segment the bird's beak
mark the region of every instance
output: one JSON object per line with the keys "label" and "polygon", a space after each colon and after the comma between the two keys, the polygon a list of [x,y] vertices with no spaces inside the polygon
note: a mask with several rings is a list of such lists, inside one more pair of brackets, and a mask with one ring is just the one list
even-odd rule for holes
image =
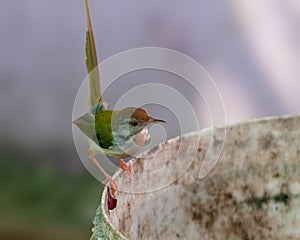
{"label": "bird's beak", "polygon": [[150,118],[150,121],[149,119],[148,124],[161,123],[166,123],[166,121],[158,119]]}

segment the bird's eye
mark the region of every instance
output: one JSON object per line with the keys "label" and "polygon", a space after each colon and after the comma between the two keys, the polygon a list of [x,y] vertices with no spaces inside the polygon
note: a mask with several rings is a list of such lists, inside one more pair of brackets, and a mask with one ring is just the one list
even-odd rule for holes
{"label": "bird's eye", "polygon": [[133,120],[129,122],[130,125],[136,127],[138,124],[138,122],[134,120]]}

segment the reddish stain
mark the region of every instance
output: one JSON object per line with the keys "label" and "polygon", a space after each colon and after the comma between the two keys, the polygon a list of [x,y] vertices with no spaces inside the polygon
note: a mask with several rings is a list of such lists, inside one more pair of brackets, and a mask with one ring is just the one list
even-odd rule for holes
{"label": "reddish stain", "polygon": [[107,198],[108,209],[111,210],[115,209],[117,205],[117,199],[113,197],[110,193],[109,187],[108,189],[108,200]]}

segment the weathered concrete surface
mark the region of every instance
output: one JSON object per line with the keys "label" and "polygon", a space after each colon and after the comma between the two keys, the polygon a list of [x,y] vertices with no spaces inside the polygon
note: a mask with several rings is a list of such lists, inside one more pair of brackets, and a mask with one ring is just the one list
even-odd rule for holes
{"label": "weathered concrete surface", "polygon": [[[180,170],[180,165],[172,164],[181,143],[186,151],[180,153],[180,160],[184,161],[192,154],[189,146],[198,146],[195,158],[183,176],[164,188],[152,192],[135,194],[123,192],[117,192],[118,206],[115,210],[109,212],[106,207],[106,190],[104,194],[98,216],[96,224],[94,239],[101,235],[99,231],[108,235],[107,239],[300,239],[300,116],[284,116],[277,118],[269,118],[228,126],[225,144],[220,157],[216,165],[209,175],[203,179],[198,178],[200,167],[204,159],[209,160],[215,158],[222,145],[219,134],[224,134],[224,128],[206,130],[168,141],[166,144],[162,144],[159,152],[148,159],[136,159],[131,162],[134,172],[146,172],[163,165],[172,166],[175,173]],[[126,189],[142,191],[143,187],[150,189],[161,181],[156,175],[150,174],[146,178],[139,181],[120,171],[114,176],[119,186],[124,185]],[[206,154],[209,147],[214,149],[210,153]],[[103,219],[105,224],[100,226]]]}

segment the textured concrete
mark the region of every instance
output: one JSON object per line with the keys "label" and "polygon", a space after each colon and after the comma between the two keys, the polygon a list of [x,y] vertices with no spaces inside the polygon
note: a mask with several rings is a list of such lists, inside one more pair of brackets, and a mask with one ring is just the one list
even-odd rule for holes
{"label": "textured concrete", "polygon": [[[99,231],[93,236],[95,240],[103,231],[110,234],[110,239],[279,239],[300,239],[300,116],[285,117],[262,119],[226,127],[227,134],[225,144],[218,162],[208,176],[203,179],[198,178],[200,167],[204,159],[215,158],[222,146],[222,139],[224,128],[210,129],[171,140],[157,148],[158,153],[148,159],[136,159],[131,162],[132,167],[135,172],[146,172],[161,166],[167,166],[171,164],[173,169],[165,175],[162,181],[166,181],[166,177],[179,176],[175,181],[165,187],[159,187],[160,179],[154,174],[139,180],[120,171],[114,175],[119,187],[135,192],[141,192],[143,188],[154,190],[147,193],[135,193],[117,192],[118,206],[114,211],[108,211],[106,207],[106,190],[104,194],[96,223]],[[197,147],[195,158],[188,166],[188,170],[180,177],[180,165],[172,162],[177,160],[184,161],[188,160],[191,153],[192,145]],[[180,144],[184,146],[183,151],[176,157]],[[99,228],[104,219],[104,227]],[[213,149],[208,153],[208,147]]]}

